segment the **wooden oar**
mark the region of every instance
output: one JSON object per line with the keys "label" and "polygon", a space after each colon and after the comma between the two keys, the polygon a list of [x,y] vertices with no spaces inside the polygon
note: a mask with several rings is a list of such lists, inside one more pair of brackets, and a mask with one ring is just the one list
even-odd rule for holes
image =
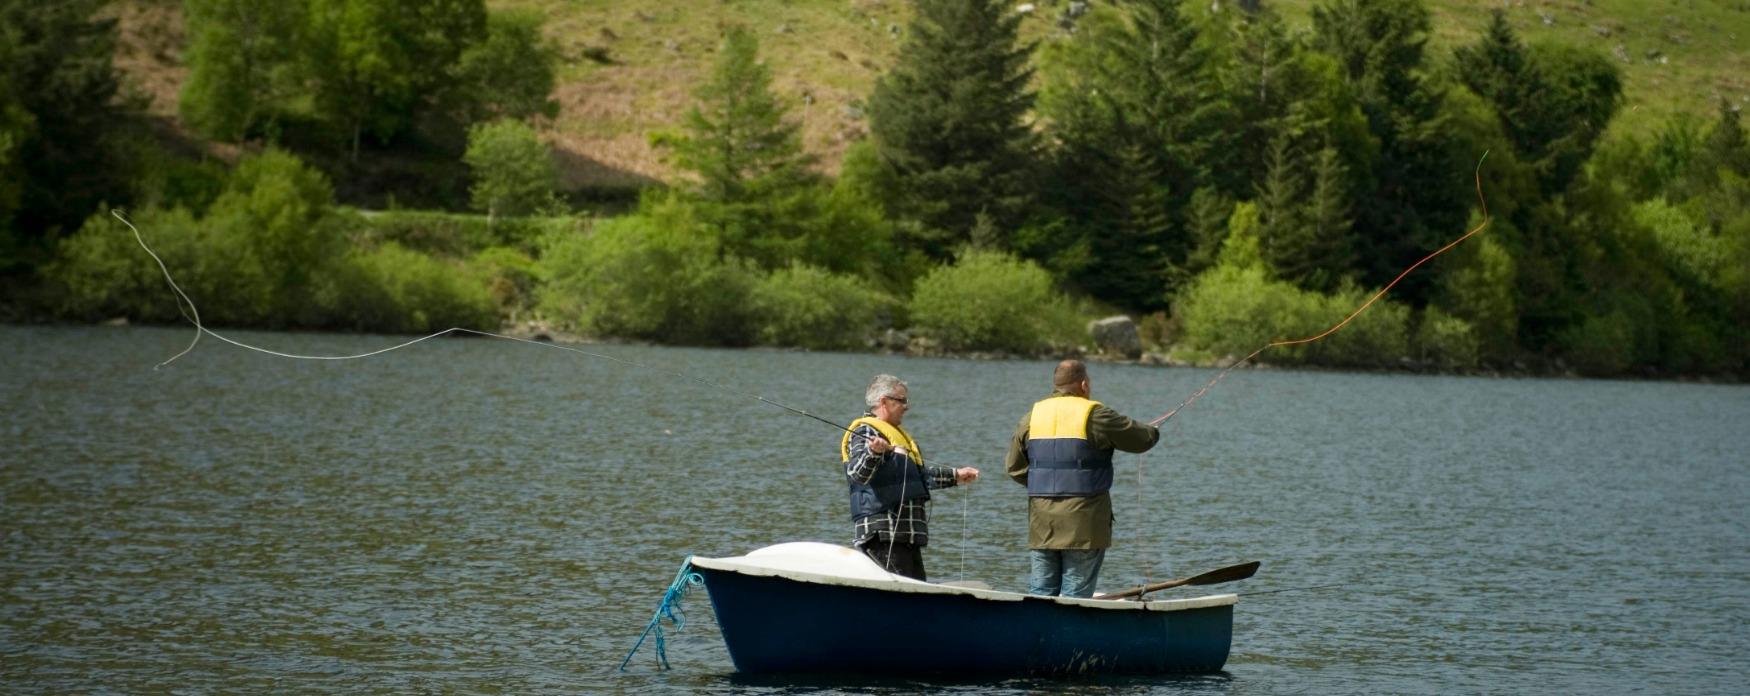
{"label": "wooden oar", "polygon": [[1116,592],[1094,595],[1093,599],[1111,600],[1137,596],[1160,590],[1187,585],[1210,585],[1240,580],[1252,577],[1261,565],[1257,560],[1207,572],[1187,578],[1171,580]]}

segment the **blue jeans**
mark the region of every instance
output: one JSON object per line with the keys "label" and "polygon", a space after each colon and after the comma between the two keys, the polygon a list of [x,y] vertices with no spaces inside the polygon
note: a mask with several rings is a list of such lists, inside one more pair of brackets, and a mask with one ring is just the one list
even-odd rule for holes
{"label": "blue jeans", "polygon": [[1030,554],[1031,575],[1029,593],[1035,595],[1077,597],[1086,598],[1092,596],[1106,549],[1078,550],[1063,550],[1031,549]]}

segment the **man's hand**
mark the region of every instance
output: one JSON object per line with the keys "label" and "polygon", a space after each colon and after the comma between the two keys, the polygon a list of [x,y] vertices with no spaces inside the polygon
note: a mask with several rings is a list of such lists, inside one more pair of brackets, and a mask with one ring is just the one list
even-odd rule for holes
{"label": "man's hand", "polygon": [[975,468],[971,467],[962,467],[955,471],[956,482],[962,484],[971,482],[977,479],[979,475],[979,471]]}
{"label": "man's hand", "polygon": [[890,443],[884,438],[878,436],[868,440],[868,450],[876,454],[885,454],[891,447]]}

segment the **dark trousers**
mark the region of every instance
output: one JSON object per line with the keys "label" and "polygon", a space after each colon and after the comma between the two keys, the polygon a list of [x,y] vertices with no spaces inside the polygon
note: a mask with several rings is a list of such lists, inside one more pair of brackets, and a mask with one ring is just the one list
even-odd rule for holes
{"label": "dark trousers", "polygon": [[861,550],[878,564],[889,572],[922,581],[927,581],[921,553],[921,547],[911,544],[896,541],[890,542],[876,538],[869,540],[860,546]]}

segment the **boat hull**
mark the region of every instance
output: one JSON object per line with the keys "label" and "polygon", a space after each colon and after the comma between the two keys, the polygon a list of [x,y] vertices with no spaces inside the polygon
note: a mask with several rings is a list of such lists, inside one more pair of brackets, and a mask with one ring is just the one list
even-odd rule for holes
{"label": "boat hull", "polygon": [[705,583],[734,666],[744,673],[849,673],[983,675],[1032,674],[1138,674],[1214,672],[1225,665],[1231,644],[1232,604],[1161,610],[1129,601],[1130,609],[1091,606],[1085,601],[984,592],[917,592],[810,582],[773,575],[761,575],[695,566]]}

